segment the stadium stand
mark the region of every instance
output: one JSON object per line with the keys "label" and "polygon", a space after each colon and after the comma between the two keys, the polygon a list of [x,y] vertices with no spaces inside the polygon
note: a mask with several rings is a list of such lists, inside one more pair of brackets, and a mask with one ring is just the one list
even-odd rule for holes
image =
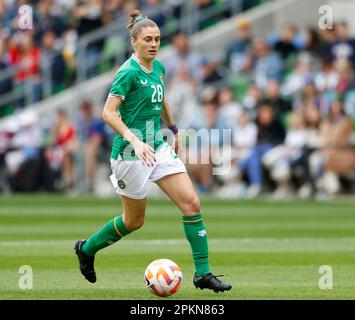
{"label": "stadium stand", "polygon": [[[210,156],[205,164],[187,164],[199,192],[227,198],[252,198],[269,192],[276,199],[293,196],[322,198],[354,191],[355,154],[354,141],[355,105],[355,34],[348,20],[339,17],[332,29],[319,29],[315,17],[289,18],[269,19],[277,6],[282,6],[284,13],[302,5],[293,1],[244,1],[198,0],[194,2],[179,0],[155,1],[91,1],[78,2],[62,1],[0,1],[0,18],[2,22],[0,49],[0,114],[10,120],[1,122],[0,164],[3,190],[80,190],[84,192],[100,192],[89,172],[96,172],[98,164],[96,160],[107,159],[112,131],[90,113],[91,120],[84,125],[82,110],[101,107],[106,96],[112,73],[129,54],[127,32],[123,35],[127,12],[133,7],[138,6],[161,26],[163,36],[161,59],[167,67],[168,88],[166,94],[172,106],[175,119],[180,128],[231,130],[233,134],[230,141],[209,137],[208,142],[202,141],[196,151],[200,156],[229,143],[232,148],[229,173],[221,175],[212,174],[216,164]],[[18,6],[33,4],[35,32],[19,32],[16,22]],[[37,167],[44,163],[52,184],[40,174],[28,178],[29,183],[22,187],[15,179],[31,165]],[[49,105],[45,98],[59,109],[73,101],[77,108],[57,113],[57,119],[42,110]],[[198,137],[190,136],[186,141],[186,155],[190,151],[187,141]],[[17,116],[19,110],[24,110],[19,118],[7,117],[11,114]],[[38,108],[29,107],[37,101]]]}

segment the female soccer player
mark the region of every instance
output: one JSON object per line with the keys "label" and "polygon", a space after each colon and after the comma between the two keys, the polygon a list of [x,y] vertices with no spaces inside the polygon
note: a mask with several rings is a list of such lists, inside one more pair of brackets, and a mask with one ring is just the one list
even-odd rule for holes
{"label": "female soccer player", "polygon": [[[211,273],[208,258],[208,252],[207,233],[200,210],[200,202],[187,173],[184,165],[177,155],[179,150],[178,133],[167,102],[164,97],[165,75],[165,67],[155,59],[160,45],[160,31],[155,22],[143,16],[139,10],[133,10],[130,15],[131,19],[128,28],[130,29],[131,43],[135,53],[118,69],[103,110],[103,118],[117,133],[113,143],[111,158],[111,167],[113,173],[110,177],[117,193],[121,195],[123,206],[123,214],[109,221],[103,228],[86,240],[80,240],[76,242],[75,251],[78,256],[81,272],[89,282],[96,283],[96,276],[94,268],[94,257],[96,252],[116,242],[130,233],[142,227],[145,215],[147,187],[148,180],[153,181],[164,191],[183,213],[182,221],[187,239],[191,245],[193,258],[195,266],[195,274],[193,282],[196,288],[210,289],[216,292],[230,290],[232,286],[222,282]],[[174,150],[164,141],[160,128],[160,118],[174,134]]]}

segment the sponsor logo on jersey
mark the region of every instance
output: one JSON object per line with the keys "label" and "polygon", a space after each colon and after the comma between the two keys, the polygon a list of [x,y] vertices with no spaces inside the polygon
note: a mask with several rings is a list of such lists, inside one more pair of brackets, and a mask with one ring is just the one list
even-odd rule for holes
{"label": "sponsor logo on jersey", "polygon": [[160,106],[159,105],[155,105],[154,107],[153,105],[153,110],[155,111],[159,111],[160,110]]}
{"label": "sponsor logo on jersey", "polygon": [[140,80],[140,81],[143,86],[147,86],[148,84],[148,79],[144,79],[146,80]]}

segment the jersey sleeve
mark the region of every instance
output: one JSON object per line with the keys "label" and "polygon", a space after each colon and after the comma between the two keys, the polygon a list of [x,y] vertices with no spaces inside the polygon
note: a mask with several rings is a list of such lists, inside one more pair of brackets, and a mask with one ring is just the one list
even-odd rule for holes
{"label": "jersey sleeve", "polygon": [[125,99],[131,89],[133,84],[134,72],[134,71],[126,69],[119,69],[116,74],[113,81],[111,88],[109,92],[109,96],[113,96],[122,98],[122,100],[126,100]]}
{"label": "jersey sleeve", "polygon": [[161,74],[161,80],[164,85],[164,92],[165,90],[166,78],[166,74],[165,67],[160,61],[159,63]]}
{"label": "jersey sleeve", "polygon": [[165,79],[166,76],[166,72],[165,67],[162,63],[161,65],[162,71]]}

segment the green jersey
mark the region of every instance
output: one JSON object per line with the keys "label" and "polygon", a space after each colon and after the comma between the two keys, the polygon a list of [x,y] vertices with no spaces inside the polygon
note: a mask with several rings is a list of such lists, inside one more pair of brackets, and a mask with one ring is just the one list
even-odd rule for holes
{"label": "green jersey", "polygon": [[[131,131],[142,141],[149,144],[156,150],[164,143],[163,136],[160,129],[160,125],[162,106],[164,95],[165,67],[158,61],[154,59],[152,71],[150,71],[143,66],[134,54],[117,71],[112,85],[110,91],[109,95],[120,97],[123,101],[118,112],[122,120]],[[131,145],[121,135],[117,134],[113,142],[111,157],[116,160],[120,155],[125,160],[136,160],[137,158]]]}

